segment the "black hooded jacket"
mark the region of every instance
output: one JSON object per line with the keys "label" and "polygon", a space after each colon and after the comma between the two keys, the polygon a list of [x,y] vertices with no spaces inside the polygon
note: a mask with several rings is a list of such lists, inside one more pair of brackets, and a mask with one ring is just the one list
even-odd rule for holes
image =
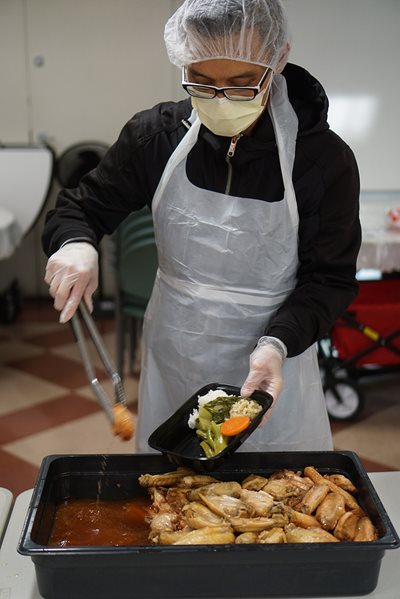
{"label": "black hooded jacket", "polygon": [[[289,357],[299,354],[316,341],[328,333],[333,323],[352,301],[357,294],[356,260],[360,245],[361,233],[358,215],[359,189],[358,169],[353,153],[343,140],[330,130],[327,122],[328,100],[320,83],[304,69],[289,63],[284,70],[290,100],[299,120],[299,126],[293,174],[293,180],[299,212],[299,265],[296,287],[279,309],[265,330],[265,334],[277,337],[287,345]],[[58,250],[62,243],[72,239],[87,239],[96,247],[104,234],[111,234],[130,212],[151,204],[158,183],[169,158],[188,130],[185,122],[192,112],[190,98],[180,102],[166,102],[137,114],[124,126],[118,139],[97,167],[81,180],[79,187],[60,191],[55,209],[48,212],[42,239],[44,250],[48,256]],[[268,112],[264,111],[251,134],[240,138],[232,160],[232,176],[229,192],[233,196],[272,202],[282,200],[284,190],[274,133]],[[198,140],[187,157],[187,174],[190,181],[198,187],[223,193],[227,192],[228,168],[226,157],[230,142],[229,138],[216,136],[201,125]]]}

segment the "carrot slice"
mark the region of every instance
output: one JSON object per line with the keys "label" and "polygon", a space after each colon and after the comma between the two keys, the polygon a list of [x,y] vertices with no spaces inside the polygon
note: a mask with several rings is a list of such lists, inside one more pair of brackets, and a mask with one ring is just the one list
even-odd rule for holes
{"label": "carrot slice", "polygon": [[234,436],[240,433],[246,429],[249,425],[251,421],[249,417],[245,416],[237,416],[229,419],[224,422],[220,425],[220,430],[223,435],[228,436]]}

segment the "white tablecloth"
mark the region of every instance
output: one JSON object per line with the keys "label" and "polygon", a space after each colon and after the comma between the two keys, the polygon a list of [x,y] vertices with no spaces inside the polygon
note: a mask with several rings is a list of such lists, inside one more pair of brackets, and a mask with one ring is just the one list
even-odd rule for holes
{"label": "white tablecloth", "polygon": [[383,200],[361,201],[360,208],[360,217],[362,228],[362,243],[357,263],[357,269],[375,269],[386,272],[396,271],[400,271],[400,229],[389,229],[387,225],[388,221],[386,215],[386,211],[391,208],[400,208],[400,201],[395,199],[387,201]]}
{"label": "white tablecloth", "polygon": [[0,260],[8,258],[13,255],[22,238],[22,234],[19,226],[13,214],[8,210],[0,206]]}
{"label": "white tablecloth", "polygon": [[2,539],[5,532],[8,520],[12,505],[13,496],[10,490],[4,488],[0,488],[0,544]]}

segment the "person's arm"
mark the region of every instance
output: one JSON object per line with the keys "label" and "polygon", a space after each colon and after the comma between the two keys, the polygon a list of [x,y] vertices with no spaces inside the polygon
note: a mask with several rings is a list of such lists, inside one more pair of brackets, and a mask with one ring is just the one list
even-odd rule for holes
{"label": "person's arm", "polygon": [[50,256],[46,267],[45,281],[49,286],[49,291],[54,300],[54,308],[60,312],[60,322],[65,323],[73,316],[82,298],[91,312],[92,309],[92,296],[98,285],[98,245],[103,235],[113,232],[121,221],[133,210],[138,209],[150,202],[145,192],[145,183],[143,179],[144,168],[139,165],[143,163],[142,146],[138,141],[134,119],[123,128],[118,140],[107,153],[97,168],[83,177],[78,187],[74,189],[65,189],[60,192],[54,209],[47,214],[45,226],[42,237],[43,248],[46,254]]}
{"label": "person's arm", "polygon": [[[333,164],[327,165],[322,173],[323,195],[320,202],[318,214],[308,216],[315,221],[314,226],[308,226],[304,237],[301,223],[299,229],[299,257],[300,263],[296,287],[279,309],[265,330],[265,335],[276,337],[286,345],[288,358],[300,354],[315,342],[327,334],[335,321],[355,298],[358,288],[356,277],[356,262],[361,242],[361,229],[359,219],[359,178],[357,165],[350,149],[346,145]],[[309,234],[314,227],[314,235]]]}
{"label": "person's arm", "polygon": [[83,178],[76,189],[65,189],[60,192],[55,209],[48,213],[42,237],[43,250],[50,257],[47,265],[45,279],[49,285],[56,309],[61,310],[60,322],[65,322],[71,318],[82,297],[91,308],[91,296],[97,286],[97,247],[103,235],[112,233],[129,213],[150,204],[168,159],[188,129],[181,122],[190,114],[191,108],[190,100],[179,102],[165,102],[137,114],[124,127],[117,142],[112,146],[98,166]]}
{"label": "person's arm", "polygon": [[83,241],[92,244],[96,249],[104,234],[111,234],[127,215],[133,210],[139,209],[150,201],[146,193],[146,185],[143,179],[144,174],[142,148],[135,137],[134,118],[123,129],[117,141],[108,151],[98,166],[82,178],[78,187],[73,189],[62,189],[58,195],[55,208],[49,211],[46,217],[42,238],[43,251],[49,256],[58,250],[64,244],[70,241],[79,242]]}
{"label": "person's arm", "polygon": [[63,189],[57,198],[56,207],[47,214],[42,240],[43,249],[48,256],[57,251],[62,244],[72,239],[85,241],[97,247],[103,235],[112,233],[129,213],[151,204],[158,183],[170,156],[187,131],[186,127],[182,124],[182,119],[187,118],[191,111],[190,99],[180,102],[164,102],[136,114],[123,128],[117,141],[108,151],[97,167],[81,179],[80,185],[75,189]]}
{"label": "person's arm", "polygon": [[357,257],[361,241],[361,229],[359,221],[359,178],[357,165],[351,151],[348,147],[328,169],[324,170],[322,181],[324,189],[317,214],[309,213],[308,218],[313,220],[306,226],[301,222],[299,228],[299,257],[300,263],[296,287],[279,309],[266,328],[249,360],[249,373],[241,389],[241,394],[249,395],[257,388],[271,393],[274,401],[262,422],[268,419],[282,388],[282,366],[285,359],[299,354],[328,333],[335,320],[341,315],[357,294],[358,285],[355,278]]}

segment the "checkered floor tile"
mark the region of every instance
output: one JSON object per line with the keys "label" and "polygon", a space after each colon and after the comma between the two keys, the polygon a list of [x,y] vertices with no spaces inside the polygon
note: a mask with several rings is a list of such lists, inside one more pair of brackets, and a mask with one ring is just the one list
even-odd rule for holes
{"label": "checkered floor tile", "polygon": [[[59,324],[57,314],[48,301],[26,301],[15,323],[0,326],[0,486],[10,489],[14,495],[34,486],[39,466],[44,456],[54,454],[99,453],[126,453],[134,449],[112,435],[110,424],[92,394],[70,326]],[[400,375],[390,377],[369,379],[361,384],[366,397],[365,411],[357,422],[332,422],[335,449],[356,451],[368,471],[400,470]],[[135,414],[137,406],[138,366],[132,374],[125,373],[124,384],[130,410]],[[112,319],[97,320],[98,327],[111,356],[115,355],[114,323]],[[108,390],[110,384],[98,358],[93,355],[98,376]]]}

